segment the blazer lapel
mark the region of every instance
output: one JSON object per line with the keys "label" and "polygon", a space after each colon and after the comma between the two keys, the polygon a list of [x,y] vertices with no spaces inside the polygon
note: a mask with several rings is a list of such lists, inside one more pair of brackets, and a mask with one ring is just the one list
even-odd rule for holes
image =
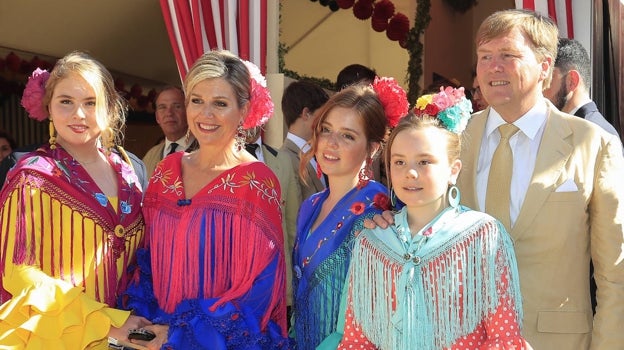
{"label": "blazer lapel", "polygon": [[548,115],[544,131],[537,155],[535,167],[527,193],[524,200],[518,217],[510,233],[515,238],[527,231],[528,228],[540,211],[548,197],[560,185],[566,180],[561,176],[567,162],[573,150],[573,146],[565,140],[573,133],[571,129],[562,116],[561,112],[557,111],[553,105],[549,103]]}
{"label": "blazer lapel", "polygon": [[458,178],[458,187],[460,188],[462,197],[461,202],[465,205],[473,209],[482,211],[483,209],[479,208],[476,193],[476,187],[477,167],[481,144],[489,111],[489,107],[485,110],[474,114],[469,123],[462,139],[463,144],[461,157],[462,163],[462,169]]}

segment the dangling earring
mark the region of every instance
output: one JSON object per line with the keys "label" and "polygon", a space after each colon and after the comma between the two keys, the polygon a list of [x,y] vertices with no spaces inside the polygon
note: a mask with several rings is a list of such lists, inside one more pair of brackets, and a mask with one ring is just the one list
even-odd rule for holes
{"label": "dangling earring", "polygon": [[52,119],[50,119],[49,122],[49,139],[50,149],[54,150],[55,148],[56,150],[56,143],[55,130]]}
{"label": "dangling earring", "polygon": [[323,175],[322,170],[320,165],[317,160],[316,163],[316,175],[318,179],[321,179]]}
{"label": "dangling earring", "polygon": [[393,188],[391,188],[390,191],[390,201],[392,209],[394,209],[396,206],[396,195]]}
{"label": "dangling earring", "polygon": [[459,205],[461,197],[460,191],[459,191],[458,187],[453,184],[450,184],[448,192],[449,205],[453,208],[456,209]]}
{"label": "dangling earring", "polygon": [[187,129],[187,132],[185,136],[185,142],[188,146],[189,145],[190,141],[191,134],[190,129]]}
{"label": "dangling earring", "polygon": [[235,136],[235,147],[238,152],[240,152],[243,148],[245,144],[245,135],[244,130],[242,126],[242,122],[239,124],[237,128],[237,133]]}
{"label": "dangling earring", "polygon": [[357,188],[360,189],[367,185],[370,180],[372,177],[373,172],[372,171],[372,158],[368,157],[364,166],[360,170],[358,174],[358,181]]}

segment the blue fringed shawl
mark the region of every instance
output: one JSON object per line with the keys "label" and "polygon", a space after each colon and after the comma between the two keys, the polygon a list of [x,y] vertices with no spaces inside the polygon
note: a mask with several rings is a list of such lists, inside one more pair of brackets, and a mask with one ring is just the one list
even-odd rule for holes
{"label": "blue fringed shawl", "polygon": [[295,330],[298,349],[314,349],[326,337],[335,331],[339,318],[345,316],[339,314],[342,291],[346,281],[350,258],[350,253],[355,233],[361,231],[364,218],[370,217],[382,211],[388,202],[386,187],[371,180],[365,187],[352,189],[336,204],[331,213],[314,231],[310,232],[310,227],[315,220],[323,203],[329,195],[329,190],[315,194],[303,203],[298,217],[297,234],[293,258],[294,270],[293,286],[295,313]]}
{"label": "blue fringed shawl", "polygon": [[451,346],[456,340],[473,332],[480,322],[497,309],[500,299],[509,302],[509,308],[517,312],[517,322],[521,323],[522,309],[517,268],[511,240],[500,223],[488,215],[463,207],[448,210],[431,223],[432,233],[416,253],[410,256],[397,234],[397,229],[408,228],[405,208],[394,217],[397,224],[386,229],[364,230],[356,241],[352,257],[350,275],[351,280],[350,297],[355,319],[368,339],[380,349],[441,349]]}

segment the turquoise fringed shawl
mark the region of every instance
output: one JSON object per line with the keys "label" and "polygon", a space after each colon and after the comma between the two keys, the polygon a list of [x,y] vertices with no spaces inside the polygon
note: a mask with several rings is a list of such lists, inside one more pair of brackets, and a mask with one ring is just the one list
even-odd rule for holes
{"label": "turquoise fringed shawl", "polygon": [[429,225],[432,229],[427,237],[415,235],[413,239],[424,239],[423,243],[412,242],[411,247],[419,247],[410,255],[410,242],[400,240],[399,230],[408,230],[406,236],[410,237],[405,208],[395,216],[395,224],[387,229],[364,230],[357,240],[352,257],[350,295],[355,319],[361,326],[366,337],[380,349],[441,349],[451,346],[456,340],[473,332],[481,321],[497,309],[500,300],[506,301],[511,309],[517,310],[517,322],[521,323],[521,300],[517,268],[512,242],[502,225],[486,214],[461,207],[457,209],[449,208]]}

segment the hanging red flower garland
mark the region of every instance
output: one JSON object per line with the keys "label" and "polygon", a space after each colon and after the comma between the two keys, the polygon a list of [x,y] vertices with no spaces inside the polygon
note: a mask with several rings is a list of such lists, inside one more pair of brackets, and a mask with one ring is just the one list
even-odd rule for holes
{"label": "hanging red flower garland", "polygon": [[395,12],[395,5],[390,0],[322,0],[318,3],[325,6],[327,6],[333,11],[340,9],[347,9],[351,8],[355,17],[361,20],[366,20],[371,19],[371,27],[378,32],[386,32],[387,37],[391,40],[399,42],[404,48],[410,28],[409,20],[407,16],[399,12]]}

